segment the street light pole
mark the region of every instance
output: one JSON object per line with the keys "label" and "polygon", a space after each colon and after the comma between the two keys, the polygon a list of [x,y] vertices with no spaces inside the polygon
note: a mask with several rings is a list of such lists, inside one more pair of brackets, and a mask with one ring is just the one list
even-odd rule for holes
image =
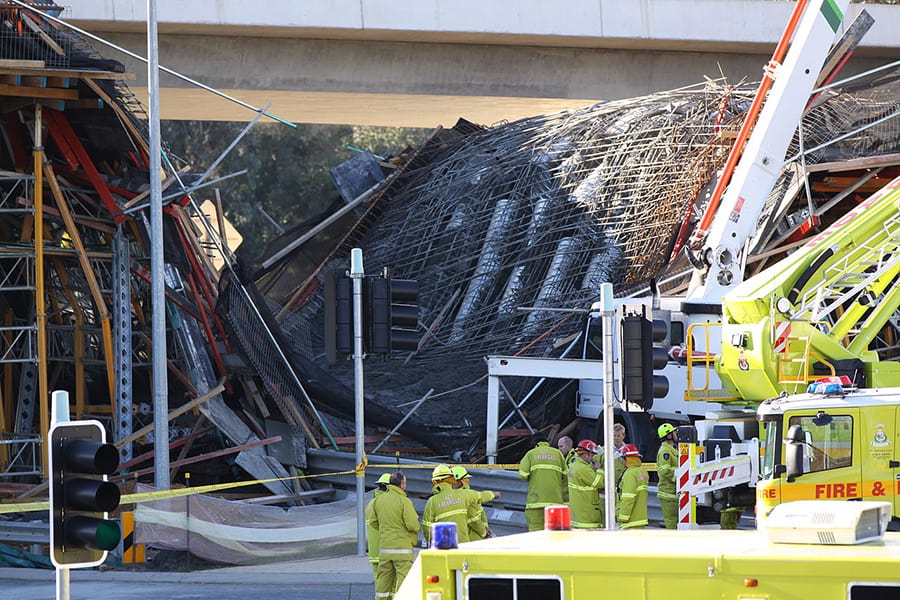
{"label": "street light pole", "polygon": [[363,350],[363,282],[365,275],[361,248],[352,248],[351,253],[351,261],[350,276],[352,280],[353,292],[353,324],[354,348],[353,352],[354,364],[355,400],[356,454],[356,464],[358,468],[356,474],[357,514],[357,552],[358,556],[364,556],[366,551],[364,503],[365,483],[365,472],[361,468],[365,459],[364,436],[364,373],[363,362],[365,357]]}
{"label": "street light pole", "polygon": [[614,343],[613,330],[615,326],[615,308],[613,298],[613,285],[607,282],[601,285],[601,308],[603,328],[603,342],[602,346],[604,371],[603,418],[604,432],[603,437],[604,441],[605,509],[605,530],[616,530],[616,507],[615,456],[615,446],[613,440],[613,425],[615,404],[614,365]]}

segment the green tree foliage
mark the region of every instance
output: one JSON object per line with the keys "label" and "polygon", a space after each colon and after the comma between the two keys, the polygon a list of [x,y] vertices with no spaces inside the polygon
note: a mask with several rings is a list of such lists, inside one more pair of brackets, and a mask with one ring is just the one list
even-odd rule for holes
{"label": "green tree foliage", "polygon": [[[278,233],[321,213],[339,196],[329,176],[329,169],[352,157],[356,148],[384,157],[396,154],[408,146],[419,146],[427,134],[425,130],[369,127],[299,125],[296,129],[273,123],[258,123],[252,127],[212,173],[211,178],[220,178],[246,169],[246,174],[224,180],[218,186],[227,217],[243,236],[242,254],[255,259]],[[203,173],[245,128],[245,123],[186,121],[167,121],[162,123],[162,136],[171,151],[192,166],[193,172]],[[212,186],[203,190],[194,198],[201,202],[214,194]]]}

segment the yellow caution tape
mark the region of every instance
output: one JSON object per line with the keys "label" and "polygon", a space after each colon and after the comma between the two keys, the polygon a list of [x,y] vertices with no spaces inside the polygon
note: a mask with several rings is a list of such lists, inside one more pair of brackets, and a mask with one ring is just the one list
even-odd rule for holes
{"label": "yellow caution tape", "polygon": [[[311,475],[299,475],[287,477],[258,480],[252,480],[166,490],[128,494],[121,496],[120,504],[135,504],[226,490],[258,484],[292,480],[321,478],[337,475],[348,475],[365,476],[366,469],[378,469],[397,470],[398,464],[369,464],[365,456],[363,462],[355,467],[354,470]],[[49,501],[0,504],[0,514],[42,511],[49,510]],[[462,464],[468,469],[493,469],[518,470],[519,464],[488,465],[481,464]],[[434,469],[434,463],[429,464],[401,464],[399,468],[404,469],[419,468]]]}

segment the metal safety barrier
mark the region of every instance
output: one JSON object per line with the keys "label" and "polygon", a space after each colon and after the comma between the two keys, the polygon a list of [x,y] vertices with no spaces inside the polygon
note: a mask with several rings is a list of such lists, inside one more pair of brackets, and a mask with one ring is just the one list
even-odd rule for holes
{"label": "metal safety barrier", "polygon": [[[480,465],[469,467],[469,463],[464,463],[472,474],[471,485],[474,489],[501,492],[501,498],[494,502],[511,509],[524,510],[527,493],[527,482],[520,480],[515,470],[481,468],[489,465]],[[355,454],[351,453],[317,449],[308,449],[307,454],[308,474],[329,474],[320,479],[335,485],[352,489],[355,484],[355,474],[333,474],[343,471],[352,471],[355,465]],[[406,474],[408,482],[407,492],[412,496],[430,496],[432,491],[431,475],[433,467],[439,463],[403,459],[399,459],[399,467]],[[382,473],[397,471],[397,459],[387,456],[369,456],[365,479],[367,488],[375,488],[376,480]],[[392,465],[389,467],[380,467],[374,465]]]}
{"label": "metal safety barrier", "polygon": [[49,523],[39,521],[25,522],[0,521],[0,541],[7,542],[33,544],[49,544]]}

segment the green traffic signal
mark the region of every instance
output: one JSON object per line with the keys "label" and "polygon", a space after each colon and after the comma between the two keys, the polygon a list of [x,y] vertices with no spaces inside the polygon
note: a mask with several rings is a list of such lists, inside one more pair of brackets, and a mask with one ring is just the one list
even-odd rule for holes
{"label": "green traffic signal", "polygon": [[66,521],[65,536],[67,543],[74,545],[79,545],[92,550],[109,551],[116,548],[121,538],[121,531],[117,522],[85,516],[76,516]]}

